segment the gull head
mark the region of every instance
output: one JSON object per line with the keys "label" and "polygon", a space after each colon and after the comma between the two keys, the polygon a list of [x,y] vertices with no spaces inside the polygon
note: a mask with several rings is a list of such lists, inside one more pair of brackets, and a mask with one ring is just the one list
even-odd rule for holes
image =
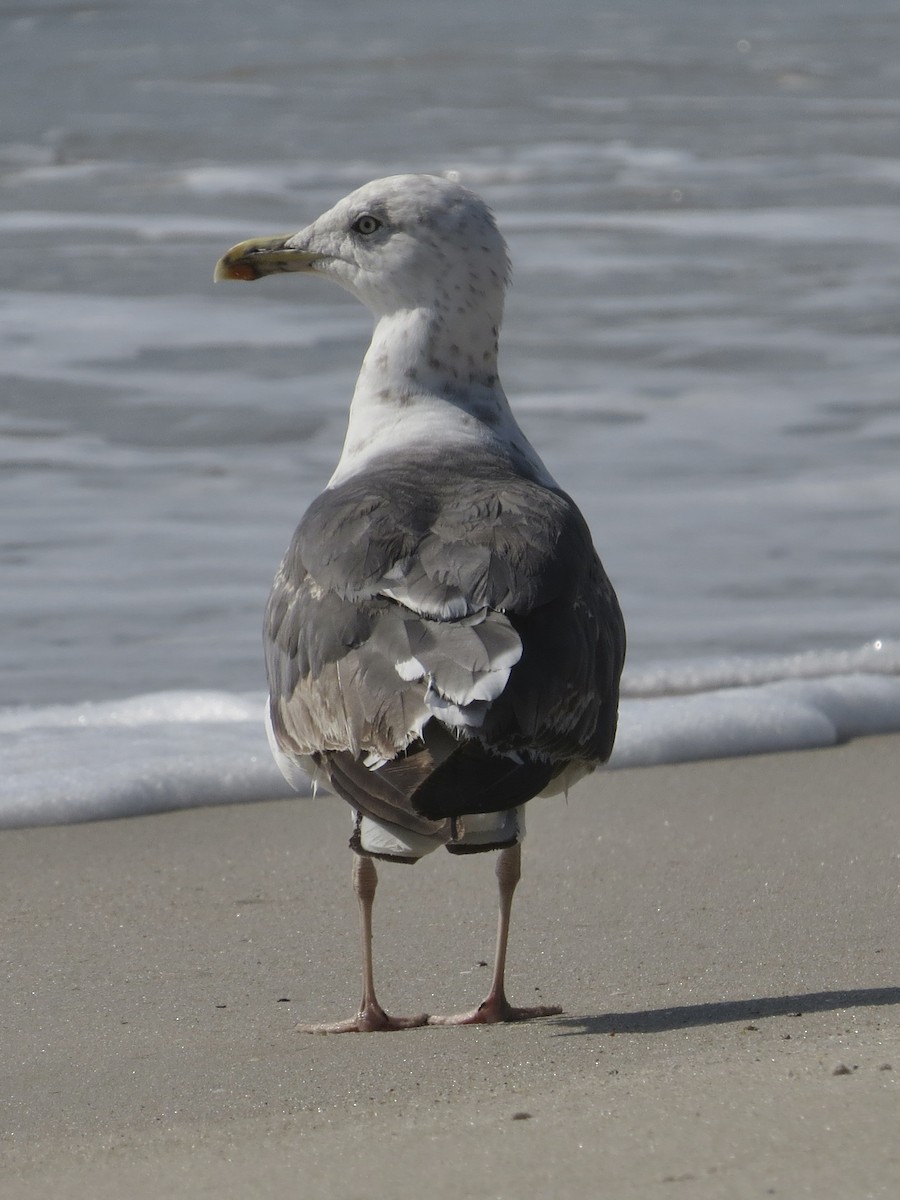
{"label": "gull head", "polygon": [[449,318],[468,315],[475,309],[489,313],[499,325],[508,273],[508,252],[488,207],[478,196],[455,181],[439,176],[417,174],[394,176],[370,182],[347,196],[299,233],[246,240],[229,250],[216,265],[215,280],[254,280],[273,273],[300,272],[326,276],[358,297],[378,317],[416,309],[435,310]]}

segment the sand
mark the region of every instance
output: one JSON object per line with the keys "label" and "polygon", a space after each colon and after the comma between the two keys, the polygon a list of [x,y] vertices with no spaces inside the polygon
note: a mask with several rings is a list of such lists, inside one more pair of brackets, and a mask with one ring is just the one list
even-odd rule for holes
{"label": "sand", "polygon": [[[0,1198],[314,1197],[449,1200],[526,1197],[896,1197],[900,1191],[900,738],[884,736],[827,750],[609,773],[584,782],[568,799],[533,803],[511,945],[510,997],[564,1005],[564,1015],[527,1025],[325,1037],[292,1032],[295,1022],[348,1016],[358,998],[355,903],[349,889],[348,813],[338,800],[292,800],[0,834],[1,940],[8,979],[0,1016]],[[458,860],[442,853],[413,867],[383,867],[376,911],[376,963],[382,1001],[390,1011],[453,1011],[476,1003],[486,987],[494,924],[493,855]]]}

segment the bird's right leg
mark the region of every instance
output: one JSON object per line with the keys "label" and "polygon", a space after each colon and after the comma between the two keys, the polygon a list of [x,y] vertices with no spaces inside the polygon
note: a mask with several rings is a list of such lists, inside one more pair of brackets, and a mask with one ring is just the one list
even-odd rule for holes
{"label": "bird's right leg", "polygon": [[447,1016],[433,1015],[428,1018],[428,1023],[434,1025],[489,1024],[527,1020],[540,1017],[559,1015],[563,1010],[557,1006],[514,1007],[508,1002],[505,992],[505,973],[512,901],[514,893],[521,876],[521,843],[500,850],[495,871],[499,889],[499,915],[493,976],[489,992],[478,1008],[470,1012]]}
{"label": "bird's right leg", "polygon": [[363,993],[359,1011],[356,1016],[340,1022],[316,1024],[301,1024],[296,1027],[297,1032],[324,1033],[389,1031],[419,1027],[427,1024],[429,1019],[425,1013],[410,1017],[391,1017],[386,1014],[376,998],[374,982],[372,946],[372,914],[378,879],[374,862],[370,857],[354,854],[352,873],[352,882],[359,906],[363,976]]}

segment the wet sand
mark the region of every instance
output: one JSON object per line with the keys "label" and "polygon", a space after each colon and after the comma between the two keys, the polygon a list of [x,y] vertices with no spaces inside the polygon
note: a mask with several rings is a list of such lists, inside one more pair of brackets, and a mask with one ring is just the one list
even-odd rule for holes
{"label": "wet sand", "polygon": [[[358,998],[356,912],[349,886],[348,813],[342,803],[323,797],[0,834],[0,926],[8,980],[0,1017],[0,1197],[306,1196],[445,1200],[565,1195],[625,1197],[896,1196],[900,1182],[900,739],[883,736],[826,750],[608,773],[586,781],[567,800],[531,804],[522,883],[516,898],[509,978],[512,1003],[560,1003],[564,1015],[520,1026],[421,1029],[405,1033],[324,1037],[292,1032],[296,1022],[348,1016]],[[476,1004],[486,987],[496,918],[492,854],[459,860],[441,852],[413,868],[384,866],[376,906],[376,967],[382,1001],[389,1011],[452,1011]]]}

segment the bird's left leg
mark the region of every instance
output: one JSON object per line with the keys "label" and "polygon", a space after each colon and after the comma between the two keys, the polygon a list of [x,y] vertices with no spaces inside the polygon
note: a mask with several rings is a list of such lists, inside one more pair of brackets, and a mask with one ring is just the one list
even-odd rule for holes
{"label": "bird's left leg", "polygon": [[507,949],[513,895],[521,876],[521,844],[517,844],[499,851],[496,868],[499,891],[499,915],[493,977],[488,995],[476,1009],[471,1012],[446,1016],[433,1015],[428,1018],[428,1023],[434,1025],[452,1025],[511,1022],[559,1014],[563,1011],[559,1006],[514,1007],[507,1001],[504,984]]}
{"label": "bird's left leg", "polygon": [[372,946],[372,914],[378,879],[374,862],[370,857],[354,854],[352,874],[352,879],[360,910],[360,926],[363,972],[363,993],[359,1011],[356,1016],[340,1022],[307,1025],[302,1023],[295,1028],[297,1032],[325,1033],[389,1031],[419,1027],[427,1024],[429,1019],[425,1013],[410,1017],[391,1017],[386,1014],[376,998],[374,980]]}

